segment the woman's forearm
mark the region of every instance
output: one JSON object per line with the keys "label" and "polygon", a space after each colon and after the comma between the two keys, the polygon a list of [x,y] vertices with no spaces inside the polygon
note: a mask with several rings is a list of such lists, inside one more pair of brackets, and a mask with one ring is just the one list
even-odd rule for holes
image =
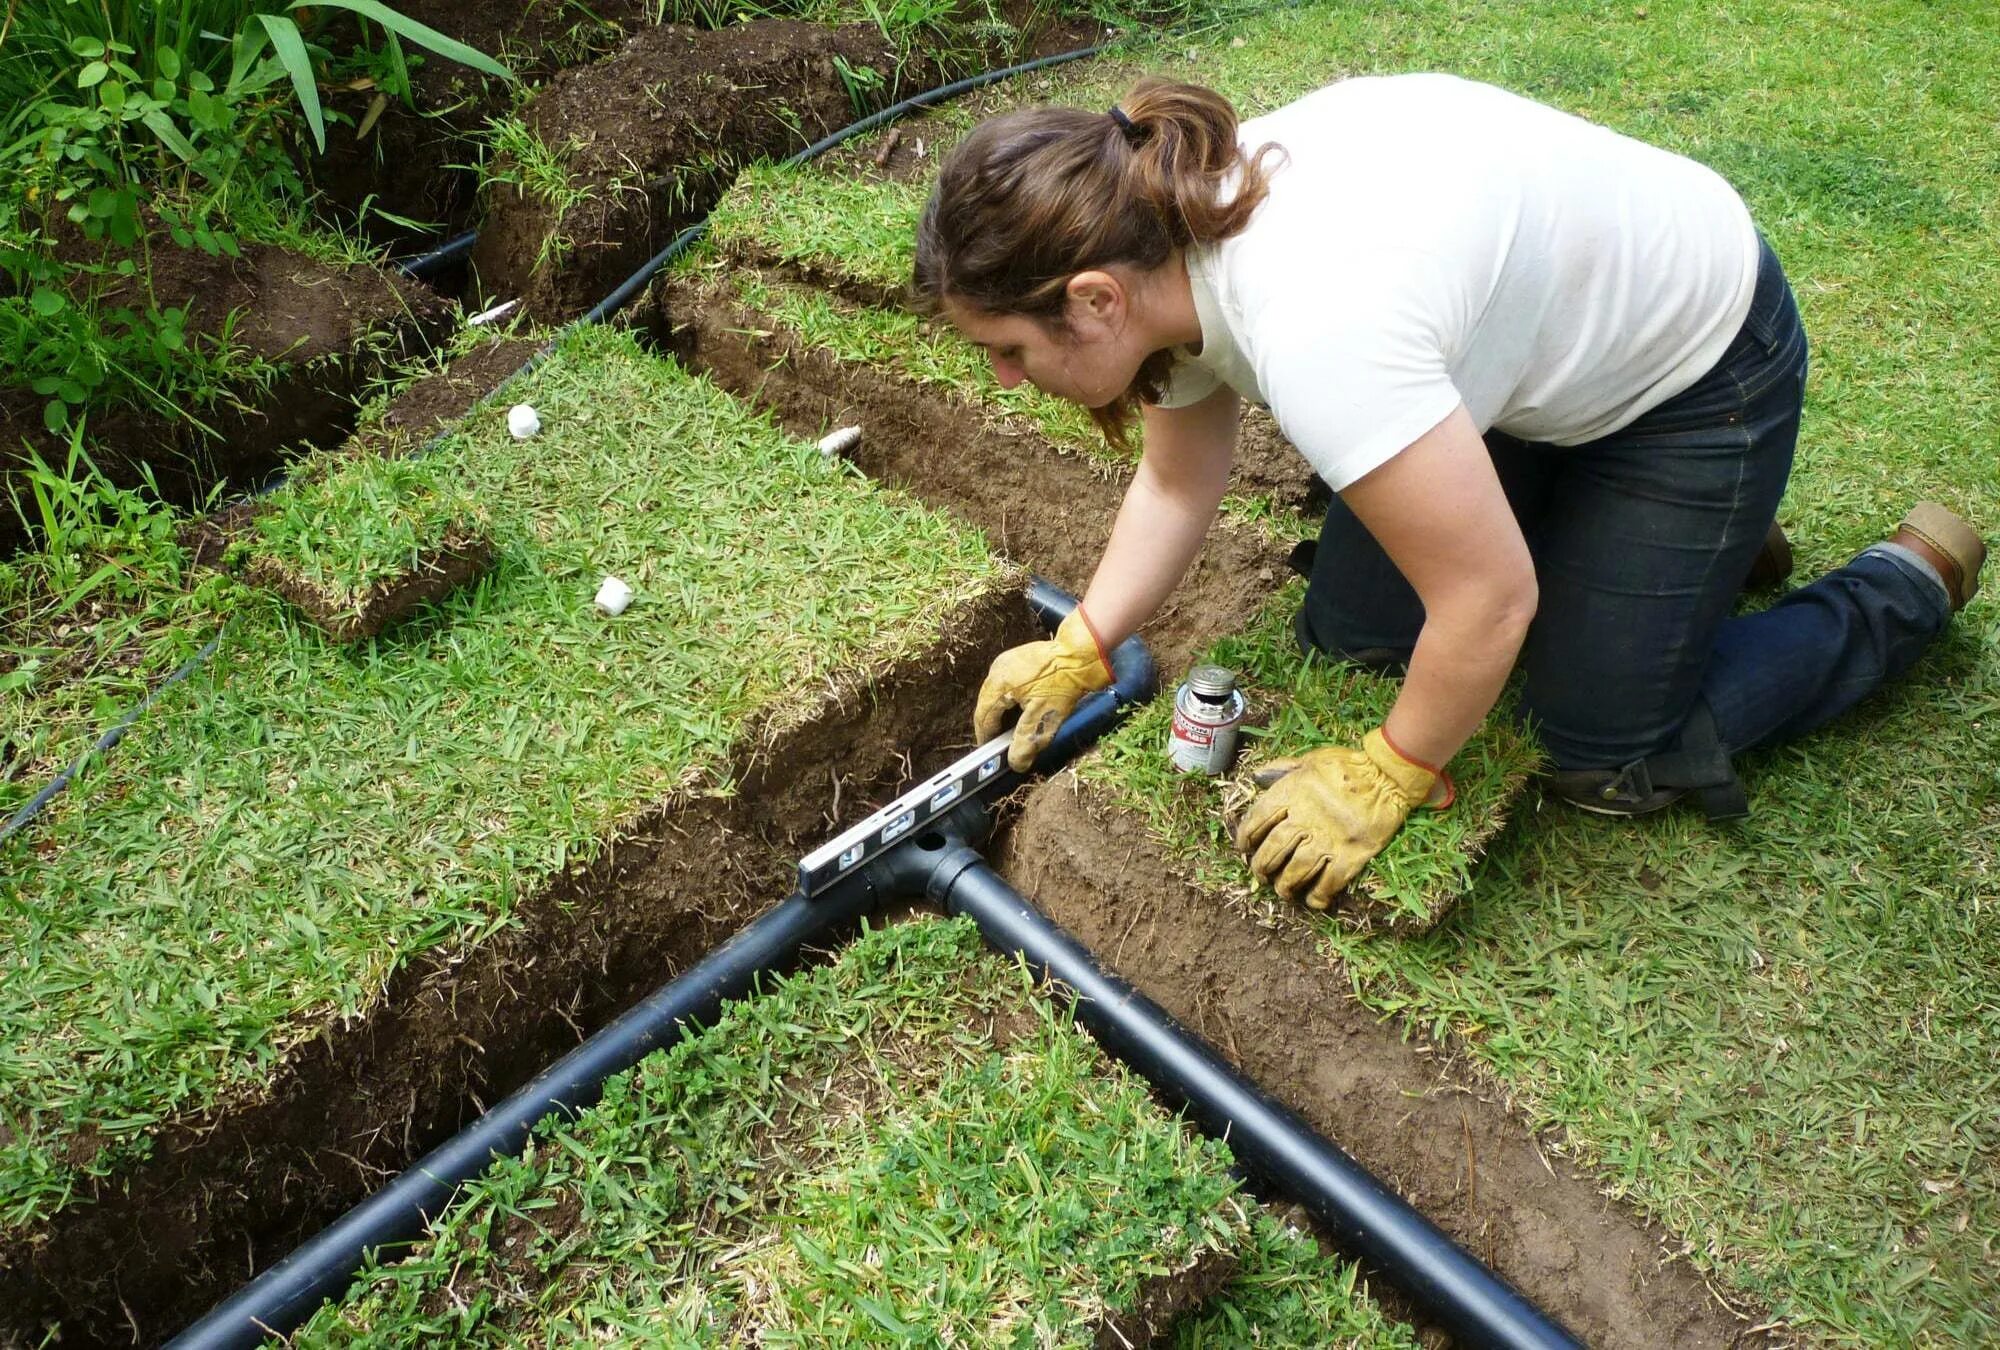
{"label": "woman's forearm", "polygon": [[1497,701],[1522,646],[1533,611],[1533,597],[1490,596],[1428,615],[1411,657],[1403,688],[1384,725],[1391,743],[1408,758],[1441,768],[1472,737]]}
{"label": "woman's forearm", "polygon": [[1136,631],[1162,605],[1181,579],[1201,545],[1219,506],[1222,493],[1192,486],[1179,492],[1170,491],[1141,465],[1126,493],[1101,560],[1082,602],[1102,642],[1111,647]]}

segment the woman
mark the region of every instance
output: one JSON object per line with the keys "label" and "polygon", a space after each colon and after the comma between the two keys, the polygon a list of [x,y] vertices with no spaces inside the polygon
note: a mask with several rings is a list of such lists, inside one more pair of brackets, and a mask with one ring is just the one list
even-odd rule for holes
{"label": "woman", "polygon": [[1054,639],[1006,651],[993,665],[974,716],[981,739],[1021,706],[1011,757],[1025,767],[1081,695],[1109,681],[1105,652],[1156,611],[1186,570],[1224,494],[1242,397],[1263,404],[1337,495],[1323,526],[1297,628],[1303,645],[1407,673],[1392,712],[1358,747],[1323,747],[1287,763],[1246,815],[1238,837],[1257,874],[1284,896],[1325,908],[1420,804],[1449,804],[1445,765],[1486,718],[1516,662],[1524,668],[1523,705],[1552,762],[1555,794],[1594,812],[1642,815],[1695,790],[1714,815],[1743,810],[1728,756],[1807,733],[1907,667],[1974,593],[1985,550],[1970,526],[1938,505],[1919,503],[1892,539],[1756,615],[1731,618],[1732,602],[1773,526],[1799,424],[1808,355],[1791,289],[1736,192],[1707,168],[1495,88],[1436,74],[1345,80],[1241,127],[1226,100],[1200,87],[1147,78],[1108,114],[1059,107],[1015,111],[982,124],[947,158],[918,230],[915,292],[987,353],[1003,387],[1023,381],[1087,406],[1114,442],[1141,421],[1145,448],[1092,584]]}

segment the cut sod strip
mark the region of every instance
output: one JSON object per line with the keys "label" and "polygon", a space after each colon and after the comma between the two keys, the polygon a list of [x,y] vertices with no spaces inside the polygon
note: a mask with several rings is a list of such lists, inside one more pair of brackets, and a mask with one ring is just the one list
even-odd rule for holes
{"label": "cut sod strip", "polygon": [[299,1345],[553,1342],[618,1336],[642,1328],[655,1343],[797,1345],[884,1343],[1049,1346],[1130,1345],[1156,1343],[1183,1313],[1214,1299],[1183,1332],[1185,1344],[1211,1343],[1243,1326],[1287,1344],[1409,1344],[1354,1287],[1354,1276],[1260,1215],[1237,1193],[1225,1147],[1189,1134],[1032,987],[1026,971],[983,950],[970,920],[914,922],[866,934],[837,960],[729,1008],[713,1027],[608,1082],[603,1102],[578,1118],[544,1120],[524,1157],[497,1164],[470,1187],[408,1261],[369,1271],[341,1304],[327,1306],[297,1335]]}
{"label": "cut sod strip", "polygon": [[487,512],[465,477],[462,464],[450,456],[334,462],[295,478],[271,498],[257,519],[247,577],[283,596],[339,641],[373,637],[396,620],[485,573],[495,558]]}
{"label": "cut sod strip", "polygon": [[708,239],[711,250],[736,264],[758,267],[780,264],[818,283],[879,305],[893,305],[905,294],[911,279],[915,250],[915,227],[930,188],[930,176],[905,181],[861,177],[822,165],[784,166],[764,163],[744,170],[710,215]]}
{"label": "cut sod strip", "polygon": [[[291,1048],[377,1006],[388,979],[421,951],[474,946],[559,873],[598,857],[640,811],[732,788],[730,766],[747,741],[796,725],[894,663],[935,658],[964,606],[1016,582],[974,535],[790,441],[714,388],[640,352],[628,336],[593,329],[573,336],[519,388],[542,412],[541,436],[512,440],[498,408],[478,411],[434,451],[489,513],[499,561],[487,578],[378,642],[337,648],[266,592],[241,591],[221,654],[162,699],[116,754],[94,765],[34,826],[0,845],[0,1239],[64,1207],[83,1174],[104,1175],[147,1150],[149,1130],[170,1117],[257,1099]],[[605,573],[623,576],[638,596],[619,619],[597,614],[590,600]]]}
{"label": "cut sod strip", "polygon": [[[1284,587],[1241,634],[1218,643],[1205,659],[1235,672],[1249,702],[1242,750],[1234,775],[1224,778],[1178,773],[1165,753],[1174,711],[1171,699],[1156,699],[1101,743],[1101,752],[1080,762],[1076,772],[1086,782],[1103,785],[1144,817],[1151,832],[1185,868],[1188,879],[1267,919],[1283,905],[1252,873],[1231,842],[1235,821],[1257,792],[1251,777],[1264,763],[1329,744],[1358,745],[1364,734],[1383,723],[1401,684],[1349,664],[1302,656],[1291,626],[1305,587],[1297,581]],[[1540,756],[1528,737],[1503,716],[1495,716],[1449,766],[1458,798],[1447,811],[1418,809],[1327,917],[1339,927],[1420,932],[1434,926],[1471,888],[1474,865],[1501,828]]]}
{"label": "cut sod strip", "polygon": [[[1353,937],[1329,925],[1337,985],[1471,1051],[1536,1123],[1558,1129],[1614,1190],[1676,1233],[1719,1289],[1743,1292],[1805,1335],[1843,1344],[1986,1344],[2000,1336],[1993,1237],[2000,1227],[2000,1023],[1990,972],[2000,968],[2000,829],[1993,764],[2000,705],[2000,606],[1981,598],[1902,687],[1799,746],[1743,759],[1753,815],[1730,830],[1707,827],[1691,809],[1640,824],[1612,824],[1541,805],[1495,842],[1470,895],[1438,930],[1419,941]],[[2000,9],[1805,2],[1589,10],[1546,2],[1503,7],[1422,0],[1393,8],[1315,4],[1243,26],[1244,46],[1206,45],[1159,68],[1216,86],[1256,113],[1343,74],[1445,69],[1510,87],[1711,164],[1738,186],[1788,269],[1814,346],[1812,383],[1794,478],[1781,513],[1807,580],[1885,534],[1916,496],[1944,500],[1991,536],[2000,526],[1993,448],[2000,440],[1999,182],[1990,171],[1990,109],[2000,103]],[[1090,107],[1116,91],[1065,71],[1029,97]],[[1219,876],[1235,866],[1218,835],[1203,829],[1183,841]],[[1135,782],[1130,799],[1166,817],[1172,799]]]}

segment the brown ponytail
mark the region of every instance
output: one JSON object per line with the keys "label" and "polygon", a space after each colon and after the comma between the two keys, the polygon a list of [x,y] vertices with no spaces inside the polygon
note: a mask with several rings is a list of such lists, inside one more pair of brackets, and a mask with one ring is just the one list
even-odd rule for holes
{"label": "brown ponytail", "polygon": [[[920,220],[913,273],[914,299],[933,312],[947,298],[988,313],[1028,315],[1061,327],[1068,280],[1078,272],[1120,263],[1150,272],[1190,245],[1215,243],[1242,230],[1268,192],[1270,143],[1245,157],[1237,143],[1238,116],[1225,97],[1200,86],[1146,76],[1119,101],[1123,118],[1078,108],[1050,107],[1017,110],[985,121],[948,155]],[[1171,358],[1165,351],[1147,358],[1130,390],[1092,415],[1113,444],[1125,444],[1140,400],[1160,397]],[[1241,178],[1226,201],[1221,198],[1230,176],[1240,170]]]}

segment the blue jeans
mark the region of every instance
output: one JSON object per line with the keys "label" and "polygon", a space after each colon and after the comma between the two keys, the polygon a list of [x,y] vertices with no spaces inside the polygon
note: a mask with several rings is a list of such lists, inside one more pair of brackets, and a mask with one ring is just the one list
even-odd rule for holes
{"label": "blue jeans", "polygon": [[[1872,550],[1758,613],[1731,618],[1734,601],[1782,498],[1796,446],[1808,360],[1807,342],[1791,289],[1767,242],[1762,251],[1753,305],[1730,349],[1697,383],[1612,435],[1573,448],[1527,443],[1494,431],[1486,442],[1535,562],[1540,599],[1523,651],[1523,706],[1557,769],[1621,769],[1651,757],[1685,752],[1691,723],[1725,755],[1792,739],[1823,724],[1911,665],[1947,622],[1951,610],[1941,582],[1915,559]],[[1336,498],[1325,519],[1297,629],[1302,646],[1377,664],[1406,662],[1424,617],[1417,596],[1351,511]]]}

